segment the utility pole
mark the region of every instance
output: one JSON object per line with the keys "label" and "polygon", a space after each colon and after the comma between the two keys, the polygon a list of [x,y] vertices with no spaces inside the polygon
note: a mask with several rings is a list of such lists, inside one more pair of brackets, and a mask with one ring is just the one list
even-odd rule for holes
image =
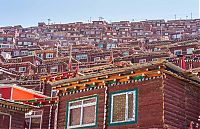
{"label": "utility pole", "polygon": [[50,24],[51,18],[50,20],[50,18],[46,20],[48,20],[48,30],[49,32]]}
{"label": "utility pole", "polygon": [[161,23],[161,33],[160,31],[161,40],[162,42],[162,34],[163,30],[162,25]]}
{"label": "utility pole", "polygon": [[176,14],[174,15],[175,17],[175,21],[176,19]]}
{"label": "utility pole", "polygon": [[50,20],[50,18],[46,20],[48,20],[48,25],[50,25],[51,18]]}
{"label": "utility pole", "polygon": [[191,19],[193,19],[193,13],[189,14],[191,15]]}

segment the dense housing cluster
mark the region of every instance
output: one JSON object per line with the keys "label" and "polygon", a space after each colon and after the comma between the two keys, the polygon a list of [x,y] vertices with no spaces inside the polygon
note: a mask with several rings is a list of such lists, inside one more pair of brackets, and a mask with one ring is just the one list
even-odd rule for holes
{"label": "dense housing cluster", "polygon": [[14,26],[0,27],[0,128],[11,129],[20,129],[24,128],[29,129],[35,128],[40,129],[58,129],[62,128],[71,129],[77,128],[100,129],[146,128],[167,129],[187,129],[190,125],[194,128],[200,128],[198,118],[200,114],[200,41],[200,19],[189,19],[187,20],[149,20],[137,22],[123,21],[109,23],[105,21],[94,21],[87,23],[78,22],[63,24],[52,24],[38,23],[38,26],[24,28],[20,25]]}

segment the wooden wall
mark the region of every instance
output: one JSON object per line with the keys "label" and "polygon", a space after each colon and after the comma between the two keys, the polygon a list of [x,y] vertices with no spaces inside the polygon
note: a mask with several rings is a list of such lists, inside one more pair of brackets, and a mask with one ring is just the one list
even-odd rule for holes
{"label": "wooden wall", "polygon": [[20,111],[13,111],[9,109],[7,109],[0,107],[0,112],[4,113],[9,114],[12,116],[11,127],[11,129],[24,129],[25,119],[25,113]]}
{"label": "wooden wall", "polygon": [[[162,78],[158,78],[156,79],[139,82],[135,82],[126,84],[122,84],[108,87],[108,94],[112,92],[131,89],[138,88],[138,122],[137,124],[133,124],[116,126],[109,126],[107,122],[106,123],[106,129],[123,129],[142,128],[140,129],[155,128],[162,129],[163,127],[163,97],[162,82]],[[97,89],[90,91],[81,92],[73,94],[65,95],[67,96],[60,97],[60,100],[58,112],[58,122],[57,120],[58,126],[57,124],[58,129],[63,128],[65,127],[66,121],[66,105],[67,101],[76,99],[82,97],[97,94],[99,95],[98,119],[98,127],[94,129],[103,129],[104,117],[104,111],[105,103],[104,105],[105,99],[105,88],[102,89]],[[108,112],[106,112],[107,114],[106,121],[108,121]],[[109,103],[109,96],[107,96],[108,97],[107,99]],[[108,102],[106,108],[108,109]]]}
{"label": "wooden wall", "polygon": [[162,129],[163,127],[163,118],[162,120],[163,114],[163,102],[162,83],[162,79],[160,78],[158,79],[150,80],[146,81],[130,83],[125,85],[117,85],[109,88],[109,93],[118,91],[122,90],[126,90],[136,88],[138,88],[138,122],[137,124],[133,124],[117,126],[108,126],[107,129],[128,129],[141,128],[139,129],[155,128]]}
{"label": "wooden wall", "polygon": [[164,123],[169,126],[169,127],[174,128],[188,129],[190,122],[193,121],[196,123],[199,115],[200,115],[200,87],[195,86],[179,79],[175,78],[170,75],[166,75],[166,77],[164,80]]}
{"label": "wooden wall", "polygon": [[[41,108],[43,110],[42,123],[42,128],[46,129],[50,127],[50,129],[54,129],[54,122],[55,118],[54,120],[55,116],[56,106],[51,106],[53,107],[49,106],[46,106]],[[52,92],[51,86],[50,84],[44,83],[42,88],[43,88],[45,89],[41,89],[39,90],[43,90],[44,95],[51,96],[51,90]]]}

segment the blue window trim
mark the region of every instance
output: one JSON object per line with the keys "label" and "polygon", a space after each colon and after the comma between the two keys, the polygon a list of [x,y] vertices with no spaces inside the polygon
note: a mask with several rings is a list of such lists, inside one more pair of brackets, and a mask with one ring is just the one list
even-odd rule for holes
{"label": "blue window trim", "polygon": [[[108,126],[116,126],[123,125],[132,124],[136,124],[138,121],[138,88],[133,88],[135,89],[124,90],[110,93],[109,96],[109,102],[108,117]],[[111,114],[112,116],[111,111],[112,104],[111,106],[112,102],[112,95],[122,93],[130,92],[131,91],[136,91],[136,97],[135,112],[135,120],[134,121],[122,122],[115,123],[111,123]]]}
{"label": "blue window trim", "polygon": [[65,129],[68,129],[68,114],[69,108],[68,110],[69,104],[70,102],[74,102],[75,101],[87,99],[91,98],[96,97],[97,101],[96,102],[96,120],[95,125],[90,126],[86,126],[82,127],[72,128],[73,129],[80,129],[89,128],[93,128],[98,126],[98,105],[99,97],[97,94],[95,95],[84,97],[83,97],[76,99],[68,101],[67,100],[66,107],[66,116]]}

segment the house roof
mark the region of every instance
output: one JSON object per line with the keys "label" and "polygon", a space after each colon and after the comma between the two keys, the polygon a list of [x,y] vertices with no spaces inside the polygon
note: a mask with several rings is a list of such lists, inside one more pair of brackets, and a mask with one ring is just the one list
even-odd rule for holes
{"label": "house roof", "polygon": [[14,111],[18,111],[27,112],[33,109],[35,107],[26,104],[20,103],[22,102],[17,102],[9,100],[8,100],[1,98],[0,99],[0,108],[4,108],[9,109]]}
{"label": "house roof", "polygon": [[85,76],[81,76],[73,78],[60,80],[59,81],[51,82],[50,83],[54,89],[58,90],[62,92],[67,92],[73,90],[79,90],[84,89],[88,87],[95,86],[104,86],[112,82],[126,82],[130,80],[140,79],[147,78],[155,77],[159,77],[165,74],[169,74],[175,77],[196,85],[200,85],[200,79],[195,75],[188,71],[185,71],[171,63],[164,60],[153,62],[141,64],[136,64],[128,66],[126,66],[106,65],[95,69],[86,69],[84,72],[89,71]]}
{"label": "house roof", "polygon": [[[0,84],[0,89],[1,89],[0,93],[1,93],[3,98],[10,95],[11,96],[13,96],[9,98],[13,100],[27,100],[41,98],[48,98],[48,96],[43,95],[41,92],[30,89],[29,89],[15,85],[16,84]],[[12,88],[12,90],[9,89]],[[6,90],[6,94],[5,92]],[[3,89],[5,90],[2,90]]]}

